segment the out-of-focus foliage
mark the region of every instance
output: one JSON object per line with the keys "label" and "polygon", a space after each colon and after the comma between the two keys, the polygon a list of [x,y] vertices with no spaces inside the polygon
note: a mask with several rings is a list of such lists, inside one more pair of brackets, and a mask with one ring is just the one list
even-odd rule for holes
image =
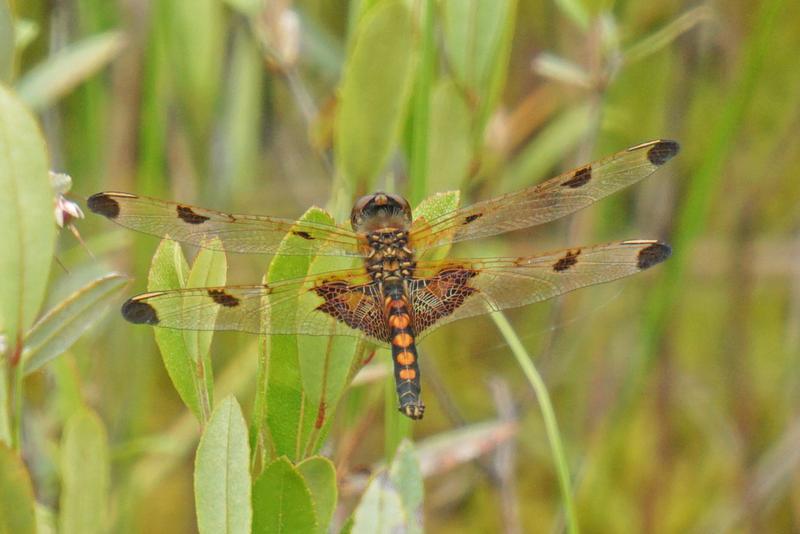
{"label": "out-of-focus foliage", "polygon": [[[376,521],[435,532],[560,530],[572,503],[581,529],[588,532],[800,531],[797,500],[800,465],[800,211],[800,70],[796,69],[800,4],[783,0],[714,3],[503,0],[155,0],[151,2],[0,0],[0,220],[3,357],[0,369],[0,521],[17,533],[57,525],[65,531],[192,532],[231,517],[230,527],[322,532],[329,523],[346,531],[369,531]],[[174,199],[228,211],[345,220],[354,195],[373,189],[396,191],[419,201],[438,191],[460,190],[422,202],[435,214],[530,185],[564,169],[658,136],[681,141],[682,154],[653,177],[558,224],[453,247],[453,254],[518,256],[565,246],[628,238],[661,238],[675,245],[672,259],[646,274],[508,313],[510,323],[549,389],[574,496],[564,499],[541,410],[504,337],[485,316],[446,326],[420,344],[426,417],[413,425],[397,414],[388,354],[345,340],[191,334],[131,326],[116,311],[125,272],[135,279],[129,292],[188,284],[190,279],[246,283],[337,268],[321,258],[216,257],[120,230],[97,216],[74,221],[93,256],[65,231],[56,242],[48,168],[73,176],[73,200],[109,188]],[[90,484],[96,517],[81,502],[81,484]],[[236,470],[233,488],[216,477],[227,465]],[[273,511],[282,502],[295,515],[279,519]]]}

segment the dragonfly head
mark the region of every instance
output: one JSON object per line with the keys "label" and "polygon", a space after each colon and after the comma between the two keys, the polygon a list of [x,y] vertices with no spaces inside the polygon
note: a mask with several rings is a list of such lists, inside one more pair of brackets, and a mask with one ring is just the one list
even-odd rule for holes
{"label": "dragonfly head", "polygon": [[384,228],[408,229],[412,218],[410,205],[407,200],[398,195],[381,192],[377,192],[372,194],[360,197],[355,203],[351,215],[351,224],[354,231],[367,233]]}

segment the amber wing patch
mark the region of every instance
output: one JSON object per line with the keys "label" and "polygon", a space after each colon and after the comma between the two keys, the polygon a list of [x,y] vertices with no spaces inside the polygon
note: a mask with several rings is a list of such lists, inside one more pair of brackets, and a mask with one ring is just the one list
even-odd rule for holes
{"label": "amber wing patch", "polygon": [[389,341],[390,335],[382,304],[379,288],[373,283],[353,286],[342,280],[326,281],[313,289],[325,301],[316,308],[351,327],[381,341]]}
{"label": "amber wing patch", "polygon": [[463,304],[467,298],[478,290],[469,285],[470,280],[477,275],[476,271],[456,266],[447,266],[440,270],[437,274],[430,278],[413,280],[410,285],[410,293],[413,312],[414,329],[417,334],[421,333],[439,320],[450,315]]}

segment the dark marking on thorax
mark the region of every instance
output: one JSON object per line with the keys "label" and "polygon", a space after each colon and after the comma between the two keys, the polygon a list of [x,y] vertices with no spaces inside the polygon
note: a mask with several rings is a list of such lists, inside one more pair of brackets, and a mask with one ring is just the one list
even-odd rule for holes
{"label": "dark marking on thorax", "polygon": [[409,279],[412,275],[415,264],[413,252],[408,246],[408,234],[405,230],[383,229],[370,233],[366,235],[369,252],[365,261],[368,272],[374,281],[381,282],[398,282]]}
{"label": "dark marking on thorax", "polygon": [[177,209],[176,207],[178,217],[188,224],[195,224],[193,225],[201,224],[210,219],[209,217],[198,214],[193,211],[191,207],[181,205],[177,205]]}

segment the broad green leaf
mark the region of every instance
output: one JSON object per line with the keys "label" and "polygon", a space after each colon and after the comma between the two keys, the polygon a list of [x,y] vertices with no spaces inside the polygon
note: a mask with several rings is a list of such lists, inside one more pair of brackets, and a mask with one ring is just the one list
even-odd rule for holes
{"label": "broad green leaf", "polygon": [[[166,370],[178,394],[189,409],[201,420],[201,410],[195,385],[195,364],[188,353],[182,331],[163,328],[154,328],[155,339],[161,353]],[[164,239],[159,245],[152,259],[150,270],[148,276],[148,291],[186,287],[186,282],[188,277],[189,267],[179,244],[168,239]]]}
{"label": "broad green leaf", "polygon": [[59,522],[59,531],[63,534],[88,534],[105,532],[107,527],[108,504],[110,481],[110,462],[106,430],[97,414],[86,409],[82,409],[70,417],[65,426],[62,438],[60,466],[61,474],[61,488]]}
{"label": "broad green leaf", "polygon": [[[303,428],[304,432],[312,431],[309,435],[303,434],[303,449],[307,454],[316,452],[322,443],[322,438],[332,420],[334,411],[349,381],[360,366],[360,357],[367,343],[355,337],[347,336],[300,336],[298,339],[299,361],[304,394],[307,400],[307,409],[316,415],[311,428]],[[330,256],[319,256],[313,260],[308,274],[314,274],[356,267],[361,263],[361,259],[349,258],[338,258]],[[335,320],[331,318],[331,325],[335,324]],[[333,219],[329,217],[329,222],[333,224]],[[309,438],[314,443],[308,443]]]}
{"label": "broad green leaf", "polygon": [[[261,356],[259,372],[262,391],[258,392],[262,400],[257,400],[256,418],[260,412],[264,415],[276,457],[284,455],[295,461],[303,457],[305,439],[313,427],[317,414],[316,410],[309,407],[309,401],[304,393],[301,372],[298,336],[290,335],[270,335],[260,345]],[[308,274],[312,259],[310,256],[282,256],[280,247],[271,263],[266,277],[268,282],[304,277]],[[330,224],[333,218],[321,209],[311,207],[300,219],[304,221]],[[299,304],[299,299],[288,299],[270,311],[274,316],[295,313]],[[288,244],[302,237],[290,234],[284,238],[283,243]]]}
{"label": "broad green leaf", "polygon": [[480,132],[501,91],[506,75],[516,9],[516,0],[446,0],[443,4],[445,47],[455,78],[479,111]]}
{"label": "broad green leaf", "polygon": [[11,81],[13,74],[15,43],[15,29],[14,18],[9,7],[8,0],[0,0],[0,82],[7,83]]}
{"label": "broad green leaf", "polygon": [[318,533],[323,534],[327,532],[337,503],[336,471],[332,462],[326,458],[320,456],[316,456],[307,459],[298,464],[296,468],[304,480],[311,493],[318,522]]}
{"label": "broad green leaf", "polygon": [[361,184],[371,189],[389,157],[398,137],[410,91],[416,55],[413,18],[405,3],[399,0],[387,0],[369,9],[358,21],[352,49],[345,66],[334,133],[334,142],[337,166],[350,184]]}
{"label": "broad green leaf", "polygon": [[[423,200],[413,211],[413,220],[426,220],[430,221],[436,218],[452,212],[458,209],[460,202],[460,191],[449,191],[432,195]],[[433,261],[441,259],[445,257],[449,251],[450,246],[441,246],[421,254],[419,259],[427,261]]]}
{"label": "broad green leaf", "polygon": [[36,532],[33,489],[29,475],[22,461],[16,453],[5,445],[0,443],[0,532],[11,534],[35,534]]}
{"label": "broad green leaf", "polygon": [[295,534],[316,533],[318,528],[312,495],[303,478],[287,458],[283,457],[271,463],[256,481],[253,487],[253,532],[257,534],[261,533],[280,534]]}
{"label": "broad green leaf", "polygon": [[253,16],[259,14],[264,8],[265,0],[224,0],[225,3],[247,16]]}
{"label": "broad green leaf", "polygon": [[0,256],[0,311],[9,346],[13,347],[19,333],[24,332],[33,323],[44,296],[54,248],[56,229],[53,213],[54,200],[50,182],[47,151],[37,124],[23,104],[6,89],[0,86],[0,190],[2,194],[2,208],[0,212],[0,242],[4,251]]}
{"label": "broad green leaf", "polygon": [[26,375],[34,372],[67,350],[87,330],[100,319],[106,315],[109,305],[116,300],[120,291],[128,281],[127,277],[117,274],[108,274],[89,283],[81,288],[48,312],[34,324],[28,333],[24,343],[25,348],[22,356]]}
{"label": "broad green leaf", "polygon": [[[227,274],[227,266],[226,257],[223,252],[206,248],[201,248],[194,261],[188,275],[186,287],[215,287],[224,285]],[[208,355],[213,336],[213,331],[202,332],[187,330],[183,334],[190,357],[196,362]],[[217,237],[210,242],[214,248],[222,248]]]}
{"label": "broad green leaf", "polygon": [[423,512],[422,508],[424,487],[423,486],[423,477],[414,447],[410,441],[404,440],[397,449],[389,469],[389,476],[401,497],[408,521],[405,532],[416,533],[422,532],[422,524]]}
{"label": "broad green leaf", "polygon": [[199,443],[195,463],[194,486],[198,528],[200,533],[224,533],[229,534],[250,532],[252,520],[251,497],[251,482],[249,468],[249,451],[247,427],[239,405],[234,397],[226,397],[216,407]]}
{"label": "broad green leaf", "polygon": [[396,487],[384,469],[371,480],[354,513],[353,518],[352,534],[389,534],[406,531],[408,524],[406,513],[404,509],[402,499]]}
{"label": "broad green leaf", "polygon": [[433,192],[457,189],[463,185],[473,157],[472,119],[469,107],[462,93],[451,79],[441,80],[435,87],[432,96],[430,125],[428,136],[430,144],[429,151],[427,177],[429,185],[428,189]]}
{"label": "broad green leaf", "polygon": [[110,31],[105,33],[91,36],[69,45],[32,69],[18,81],[16,88],[21,98],[35,110],[42,110],[50,106],[107,65],[122,51],[126,40],[120,31]]}

